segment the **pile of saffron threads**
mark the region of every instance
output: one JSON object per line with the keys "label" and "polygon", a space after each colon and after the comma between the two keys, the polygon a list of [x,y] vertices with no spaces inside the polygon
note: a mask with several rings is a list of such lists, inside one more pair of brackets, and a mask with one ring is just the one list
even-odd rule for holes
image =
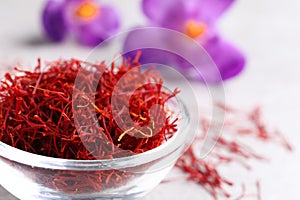
{"label": "pile of saffron threads", "polygon": [[220,167],[228,164],[237,163],[247,170],[251,170],[250,160],[268,160],[265,157],[258,154],[247,144],[254,139],[263,142],[268,142],[273,144],[277,144],[289,151],[293,150],[292,146],[290,145],[281,132],[276,129],[270,129],[264,124],[260,107],[256,107],[249,112],[244,111],[220,104],[215,105],[226,112],[226,116],[221,133],[212,139],[216,142],[214,147],[210,153],[204,158],[200,158],[199,155],[200,148],[207,135],[211,122],[207,117],[203,117],[200,121],[203,129],[191,146],[178,161],[175,166],[187,175],[187,180],[191,181],[204,187],[213,197],[216,200],[222,197],[237,199],[241,199],[250,197],[261,200],[260,187],[260,182],[256,183],[257,193],[247,194],[245,184],[241,186],[242,190],[240,196],[234,198],[232,194],[224,188],[232,187],[236,184],[221,174]]}
{"label": "pile of saffron threads", "polygon": [[[165,91],[162,87],[163,80],[151,69],[144,72],[139,69],[138,56],[134,60],[126,59],[118,66],[114,63],[107,67],[104,62],[98,63],[91,63],[80,61],[75,59],[58,61],[46,63],[42,70],[41,61],[38,59],[38,64],[32,72],[15,68],[16,75],[7,73],[0,85],[0,141],[18,149],[32,153],[45,156],[65,159],[88,160],[116,158],[130,155],[142,153],[155,148],[159,146],[173,136],[177,130],[177,119],[172,118],[166,107],[167,101],[176,95],[180,91],[176,90],[173,92]],[[80,173],[82,179],[78,180],[78,172],[64,171],[57,173],[47,170],[36,177],[40,183],[53,189],[71,193],[82,192],[93,192],[122,184],[133,175],[128,172],[112,170],[89,173]],[[116,122],[112,112],[111,100],[114,87],[122,77],[127,84],[123,87],[135,89],[129,101],[130,116],[135,124],[141,127],[149,125],[148,132],[142,132],[134,128],[127,130],[122,130]],[[75,111],[80,113],[80,119],[87,122],[91,121],[91,113],[96,113],[101,132],[92,125],[81,126],[77,131],[74,116]],[[153,104],[158,104],[164,108],[164,118],[151,118],[149,110]],[[81,75],[78,88],[84,89],[84,96],[79,92],[74,98],[74,81]],[[152,135],[151,127],[158,127],[162,127],[158,133]],[[91,85],[97,83],[97,91],[91,91]],[[127,113],[121,109],[118,114],[120,118]],[[117,101],[124,101],[125,96],[119,95]],[[142,86],[138,81],[142,76],[145,81]],[[126,74],[133,68],[137,69],[134,73]],[[102,75],[99,80],[97,72],[101,71]],[[80,112],[83,107],[86,113]],[[94,102],[89,98],[94,96]],[[75,108],[73,102],[77,102]],[[32,174],[36,173],[33,168]],[[85,143],[89,144],[87,149]],[[143,133],[142,137],[138,136]]]}

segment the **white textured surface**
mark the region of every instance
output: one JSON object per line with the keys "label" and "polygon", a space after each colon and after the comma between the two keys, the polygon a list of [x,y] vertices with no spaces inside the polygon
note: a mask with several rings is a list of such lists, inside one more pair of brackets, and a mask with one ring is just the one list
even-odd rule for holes
{"label": "white textured surface", "polygon": [[[296,0],[283,1],[277,0],[240,0],[232,8],[230,12],[226,14],[220,23],[221,32],[241,47],[247,55],[248,63],[247,68],[243,74],[237,78],[226,83],[226,91],[227,101],[234,105],[249,106],[258,103],[263,105],[265,109],[265,115],[269,123],[277,125],[291,141],[296,151],[290,154],[272,146],[257,146],[258,151],[262,150],[272,161],[268,163],[254,163],[254,171],[250,173],[242,170],[238,170],[234,167],[225,169],[223,172],[237,180],[244,179],[249,186],[253,185],[257,179],[261,180],[262,188],[262,200],[300,199],[299,181],[300,177],[300,154],[298,150],[300,143],[300,116],[300,96],[299,92],[300,80],[299,76],[300,72],[300,47],[300,28],[299,24],[300,14],[300,2]],[[71,43],[66,43],[62,45],[47,44],[42,39],[39,23],[39,17],[43,1],[30,0],[22,1],[11,0],[0,2],[0,64],[2,68],[6,66],[19,62],[26,65],[33,64],[38,56],[49,60],[61,57],[66,58],[74,57],[79,58],[85,58],[88,54],[90,49],[77,46]],[[181,181],[163,184],[158,187],[142,200],[150,200],[171,199],[175,200],[206,199],[211,199],[200,187]],[[117,5],[128,18],[126,26],[137,23],[143,19],[133,10],[136,6],[137,0],[114,0],[106,2],[112,2]],[[0,200],[14,200],[5,192],[0,189]]]}

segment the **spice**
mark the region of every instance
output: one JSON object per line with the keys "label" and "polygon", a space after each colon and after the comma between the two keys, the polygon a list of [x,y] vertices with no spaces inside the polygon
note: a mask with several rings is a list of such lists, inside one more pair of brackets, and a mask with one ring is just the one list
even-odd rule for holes
{"label": "spice", "polygon": [[[202,186],[216,199],[221,196],[225,196],[226,198],[230,198],[233,196],[226,190],[227,186],[234,186],[234,183],[223,176],[222,175],[219,168],[225,164],[237,163],[249,170],[252,169],[248,161],[252,159],[261,160],[265,160],[265,158],[257,153],[249,146],[244,144],[251,139],[257,139],[263,142],[267,142],[278,143],[288,150],[292,150],[291,146],[279,131],[275,130],[268,130],[262,121],[261,110],[257,107],[248,113],[220,104],[215,105],[225,111],[227,116],[224,122],[222,132],[218,137],[214,139],[216,143],[212,151],[204,158],[199,158],[197,152],[201,151],[198,147],[205,138],[209,128],[210,122],[208,118],[204,118],[200,121],[203,128],[202,134],[197,137],[192,145],[178,161],[176,167],[182,170],[186,174],[188,175],[188,180],[192,181]],[[248,195],[245,194],[246,190],[244,184],[243,187],[242,195],[236,199],[242,199],[245,197],[256,196],[258,200],[261,200],[260,190],[260,185],[257,181],[257,195],[252,194]]]}
{"label": "spice", "polygon": [[[94,64],[74,59],[70,60],[60,60],[53,62],[47,63],[43,72],[40,59],[34,71],[27,71],[16,69],[17,75],[6,74],[0,86],[0,124],[1,128],[0,141],[19,149],[36,154],[55,158],[88,160],[103,159],[111,159],[145,152],[159,146],[174,135],[177,130],[177,119],[172,119],[167,109],[166,104],[168,100],[176,95],[180,91],[169,92],[162,88],[163,81],[152,69],[142,72],[139,66],[138,56],[133,60],[124,60],[119,67],[113,62],[109,68],[104,62]],[[114,170],[91,172],[87,174],[81,173],[81,182],[75,182],[74,174],[79,174],[78,172],[62,171],[55,173],[45,169],[47,176],[43,173],[35,176],[39,182],[51,188],[75,193],[79,191],[92,192],[105,188],[114,187],[125,182],[133,175],[128,172]],[[125,90],[130,88],[134,92],[126,103],[126,94],[117,96],[115,100],[128,105],[131,119],[135,126],[127,128],[128,120],[120,124],[113,114],[114,109],[111,103],[114,88],[120,79],[126,80]],[[152,117],[150,112],[153,105],[160,105],[163,112],[156,117]],[[95,113],[100,128],[90,123],[92,114]],[[121,108],[118,112],[118,120],[129,114]],[[80,116],[80,123],[78,128],[75,114]],[[80,79],[79,85],[74,86],[76,78]],[[96,91],[91,90],[93,83],[97,85]],[[127,73],[132,69],[135,73]],[[140,84],[141,78],[144,82]],[[158,131],[156,127],[161,127]]]}

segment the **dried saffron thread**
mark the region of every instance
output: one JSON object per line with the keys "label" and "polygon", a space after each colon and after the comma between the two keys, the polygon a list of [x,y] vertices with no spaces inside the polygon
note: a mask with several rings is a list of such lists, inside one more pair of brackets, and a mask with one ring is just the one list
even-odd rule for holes
{"label": "dried saffron thread", "polygon": [[[174,135],[177,130],[177,118],[173,119],[167,111],[166,105],[167,101],[175,96],[179,91],[170,92],[162,89],[163,80],[150,70],[143,73],[139,67],[138,56],[132,61],[123,59],[123,63],[119,67],[113,62],[109,68],[102,62],[98,64],[81,61],[75,59],[69,60],[62,60],[46,63],[46,70],[41,71],[41,61],[38,59],[38,64],[34,71],[15,69],[18,75],[6,74],[0,85],[0,124],[1,128],[0,141],[19,149],[33,153],[46,156],[67,159],[93,160],[98,159],[110,159],[144,152],[159,146]],[[135,175],[128,172],[120,170],[97,171],[88,173],[67,171],[53,172],[45,169],[38,175],[34,169],[29,169],[38,182],[48,187],[70,193],[85,192],[97,192],[98,190],[123,185]],[[140,130],[135,128],[125,129],[126,121],[123,121],[124,127],[119,127],[112,113],[111,99],[114,88],[118,81],[130,70],[138,67],[134,74],[125,77],[126,84],[125,89],[135,89],[129,102],[125,102],[124,95],[120,95],[116,97],[120,105],[129,104],[130,116],[134,122],[142,127],[151,124],[146,129]],[[159,104],[164,108],[165,121],[158,118],[151,119],[149,110],[153,104]],[[84,124],[77,131],[74,112],[79,115]],[[92,113],[96,113],[97,121],[100,125],[100,129],[95,128],[94,124],[90,124]],[[117,118],[122,121],[126,110],[120,109]],[[76,77],[81,79],[80,85],[75,88],[74,84]],[[137,81],[141,77],[145,78],[143,85],[139,85]],[[97,90],[92,92],[92,84],[97,84]],[[101,78],[97,77],[99,71],[103,72]],[[158,126],[162,127],[159,131],[153,134]],[[79,174],[83,177],[74,179]],[[76,95],[72,96],[75,91]]]}
{"label": "dried saffron thread", "polygon": [[[209,119],[204,118],[200,121],[203,128],[202,134],[198,136],[192,145],[176,163],[176,167],[182,170],[187,175],[189,180],[201,185],[217,200],[222,195],[228,198],[232,197],[232,194],[225,190],[225,186],[232,186],[235,184],[223,177],[219,171],[219,166],[235,162],[246,168],[249,171],[251,168],[247,161],[251,159],[264,160],[265,158],[255,153],[252,149],[241,142],[241,139],[253,138],[258,139],[264,142],[271,142],[280,144],[289,151],[293,150],[291,146],[279,131],[271,131],[267,129],[262,120],[261,111],[259,108],[255,108],[248,113],[243,112],[221,104],[217,104],[217,106],[225,111],[229,117],[225,119],[223,130],[221,135],[217,138],[215,138],[216,144],[211,153],[204,159],[198,158],[197,155],[198,147],[205,137],[208,131],[209,125]],[[261,190],[259,182],[257,182],[257,195],[250,195],[253,196],[257,196],[257,200],[261,200]],[[247,196],[245,193],[245,188],[243,187],[242,195],[237,199],[242,199]]]}

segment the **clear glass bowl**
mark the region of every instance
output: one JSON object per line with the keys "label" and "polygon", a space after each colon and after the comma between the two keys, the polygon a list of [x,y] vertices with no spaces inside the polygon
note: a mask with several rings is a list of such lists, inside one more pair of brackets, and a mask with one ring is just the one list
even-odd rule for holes
{"label": "clear glass bowl", "polygon": [[[18,198],[24,200],[42,200],[62,199],[66,200],[77,199],[91,200],[98,199],[135,199],[143,196],[160,183],[174,165],[179,157],[190,144],[193,138],[191,127],[191,120],[186,108],[181,101],[177,99],[171,109],[179,117],[178,130],[172,138],[160,146],[144,153],[131,156],[108,160],[95,160],[91,161],[83,160],[71,160],[52,158],[33,154],[12,147],[0,142],[0,184],[7,190]],[[103,178],[102,174],[106,174]],[[98,182],[102,184],[94,184]]]}

